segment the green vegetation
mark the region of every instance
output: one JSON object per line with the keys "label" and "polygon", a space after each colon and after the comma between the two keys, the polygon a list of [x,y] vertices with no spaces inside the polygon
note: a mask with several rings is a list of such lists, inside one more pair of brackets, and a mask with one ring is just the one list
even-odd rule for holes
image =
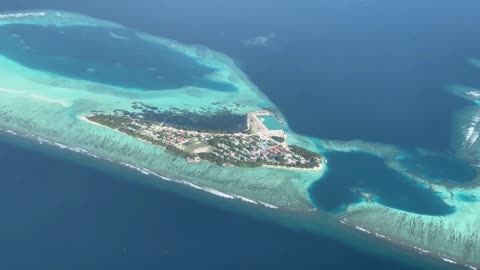
{"label": "green vegetation", "polygon": [[[280,166],[290,168],[317,168],[322,162],[321,155],[296,145],[286,147],[284,137],[266,137],[255,134],[237,133],[222,133],[199,130],[180,129],[176,127],[136,118],[130,116],[128,112],[117,112],[113,114],[97,114],[86,117],[89,120],[122,132],[128,135],[164,148],[168,152],[174,155],[188,159],[201,159],[220,166],[233,166],[245,168],[253,168],[267,165],[276,167]],[[203,152],[196,154],[193,150],[203,148]]]}
{"label": "green vegetation", "polygon": [[298,155],[302,156],[305,158],[310,160],[315,159],[320,159],[323,157],[319,154],[314,152],[299,146],[295,145],[290,145],[289,147],[291,151]]}
{"label": "green vegetation", "polygon": [[133,121],[132,119],[126,116],[103,114],[95,114],[97,115],[87,116],[88,120],[107,126],[113,129],[118,129],[125,126],[126,124],[130,124],[134,122]]}
{"label": "green vegetation", "polygon": [[302,168],[312,168],[316,167],[323,162],[323,157],[319,154],[299,146],[295,145],[291,145],[290,147],[289,145],[290,150],[296,154],[301,156],[308,160],[308,162],[304,164],[301,165]]}

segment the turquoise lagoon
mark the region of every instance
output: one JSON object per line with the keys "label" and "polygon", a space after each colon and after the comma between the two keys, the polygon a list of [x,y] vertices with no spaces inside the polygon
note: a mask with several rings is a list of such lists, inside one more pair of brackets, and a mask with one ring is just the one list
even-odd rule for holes
{"label": "turquoise lagoon", "polygon": [[[341,226],[355,229],[383,241],[392,242],[408,247],[427,255],[444,258],[449,264],[480,265],[480,235],[477,230],[480,219],[479,201],[480,191],[476,172],[468,163],[454,159],[432,159],[413,151],[407,151],[394,146],[357,141],[350,142],[328,141],[302,136],[282,126],[271,115],[263,119],[269,129],[286,129],[289,143],[300,145],[325,154],[326,163],[322,171],[294,170],[266,168],[247,169],[215,166],[207,163],[191,164],[156,147],[106,128],[86,122],[83,117],[94,111],[132,110],[133,102],[140,102],[164,111],[183,110],[194,113],[215,115],[226,110],[239,116],[252,111],[276,106],[254,86],[229,57],[201,46],[188,46],[172,40],[138,32],[116,24],[76,14],[56,11],[34,11],[4,14],[0,16],[0,36],[4,41],[0,46],[0,127],[10,133],[21,134],[52,145],[111,161],[167,181],[175,182],[228,199],[277,211],[308,214],[311,219],[325,218],[325,212]],[[448,169],[440,172],[432,169],[439,164]],[[461,157],[469,161],[470,154]],[[448,186],[442,184],[446,179]]]}
{"label": "turquoise lagoon", "polygon": [[[212,90],[225,91],[235,91],[235,86],[231,84],[208,79],[206,75],[216,72],[218,69],[199,64],[195,59],[177,51],[172,47],[149,42],[136,35],[131,29],[85,26],[67,26],[60,28],[52,26],[21,24],[4,25],[0,30],[0,37],[3,41],[0,45],[0,53],[5,56],[29,68],[40,70],[62,76],[120,87],[148,90],[171,89],[193,86]],[[51,42],[57,40],[62,42]]]}

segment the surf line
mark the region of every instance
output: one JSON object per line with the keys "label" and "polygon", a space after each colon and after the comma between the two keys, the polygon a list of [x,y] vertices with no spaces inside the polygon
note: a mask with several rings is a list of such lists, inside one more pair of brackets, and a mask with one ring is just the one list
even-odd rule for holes
{"label": "surf line", "polygon": [[[66,102],[59,100],[51,99],[40,95],[34,94],[33,94],[30,96],[34,99],[46,102],[53,103],[60,105],[64,107],[69,107],[69,103],[68,105]],[[0,92],[3,93],[19,94],[23,94],[27,93],[27,91],[13,90],[12,89],[0,88]]]}
{"label": "surf line", "polygon": [[17,94],[21,94],[25,93],[25,91],[13,90],[12,89],[0,88],[0,92],[12,93]]}
{"label": "surf line", "polygon": [[60,105],[64,107],[69,107],[69,105],[65,102],[60,100],[50,99],[39,95],[33,94],[32,93],[31,97],[38,100],[46,102],[53,103]]}

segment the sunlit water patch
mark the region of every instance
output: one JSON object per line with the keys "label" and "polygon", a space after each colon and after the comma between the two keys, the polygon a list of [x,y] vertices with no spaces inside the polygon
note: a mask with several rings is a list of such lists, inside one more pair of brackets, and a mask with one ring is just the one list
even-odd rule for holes
{"label": "sunlit water patch", "polygon": [[218,70],[200,64],[193,58],[179,52],[168,46],[147,41],[141,38],[132,30],[124,28],[112,28],[97,26],[63,26],[65,27],[18,24],[0,26],[0,53],[27,67],[67,77],[116,86],[120,87],[150,90],[173,89],[191,86],[219,91],[234,91],[236,87],[230,84],[213,80],[206,77]]}
{"label": "sunlit water patch", "polygon": [[454,209],[441,200],[442,199],[429,189],[408,178],[395,170],[387,167],[381,158],[368,154],[357,152],[346,153],[338,152],[331,152],[326,155],[329,166],[328,170],[323,178],[311,186],[310,191],[310,196],[316,206],[322,209],[336,213],[343,210],[349,205],[364,201],[371,202],[376,202],[389,207],[409,212],[427,215],[445,215],[453,213]]}

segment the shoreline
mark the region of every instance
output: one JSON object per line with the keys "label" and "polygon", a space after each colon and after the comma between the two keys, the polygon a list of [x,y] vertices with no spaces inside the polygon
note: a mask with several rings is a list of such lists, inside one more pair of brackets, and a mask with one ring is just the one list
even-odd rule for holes
{"label": "shoreline", "polygon": [[[81,120],[93,125],[96,125],[97,126],[112,129],[108,127],[92,121],[87,118],[87,116],[82,116],[78,119],[82,119]],[[112,130],[114,130],[113,128]]]}
{"label": "shoreline", "polygon": [[281,207],[258,200],[250,199],[240,195],[227,193],[222,192],[210,187],[203,187],[186,180],[174,179],[159,174],[146,168],[141,167],[121,161],[103,157],[94,154],[84,149],[79,147],[66,145],[58,142],[48,140],[41,137],[30,134],[24,134],[7,129],[0,128],[0,137],[2,134],[17,138],[22,138],[31,141],[32,143],[36,142],[40,145],[47,145],[58,148],[62,150],[66,150],[104,161],[136,171],[141,174],[153,176],[167,182],[172,182],[179,184],[198,190],[226,199],[236,200],[270,209],[282,209]]}
{"label": "shoreline", "polygon": [[[406,244],[400,241],[395,240],[369,229],[363,228],[349,222],[349,220],[341,216],[333,215],[315,208],[308,210],[296,210],[279,207],[261,201],[257,201],[246,198],[239,195],[224,193],[211,188],[204,188],[190,182],[183,180],[177,180],[162,176],[145,168],[138,167],[134,165],[98,156],[80,148],[72,147],[44,139],[34,135],[26,134],[20,134],[13,131],[0,128],[0,135],[7,136],[19,139],[25,139],[33,143],[37,142],[40,146],[45,144],[51,147],[82,154],[86,157],[102,160],[116,166],[120,166],[144,175],[154,177],[166,182],[172,182],[188,188],[193,188],[192,191],[196,190],[207,195],[213,195],[212,199],[226,199],[230,201],[237,201],[248,205],[252,207],[260,207],[266,211],[275,210],[288,213],[299,214],[303,213],[309,216],[313,213],[325,214],[344,228],[354,233],[360,233],[376,241],[397,247],[408,252],[414,256],[433,258],[437,262],[442,261],[448,265],[474,270],[480,269],[475,266],[450,259],[430,251],[424,250],[415,246]],[[315,216],[309,218],[315,218]]]}
{"label": "shoreline", "polygon": [[414,245],[410,245],[404,242],[399,240],[393,239],[376,231],[375,229],[365,228],[349,222],[351,221],[342,214],[340,215],[335,215],[333,216],[339,223],[345,227],[350,229],[351,231],[355,231],[376,239],[376,240],[384,242],[390,245],[393,245],[418,255],[427,257],[432,258],[436,260],[442,261],[451,265],[451,266],[465,268],[472,270],[479,270],[480,266],[475,266],[467,262],[462,262],[460,259],[454,258],[445,254],[441,254],[433,250],[423,249]]}
{"label": "shoreline", "polygon": [[277,169],[294,170],[313,171],[323,171],[325,167],[322,162],[322,164],[313,168],[307,168],[293,167],[281,166],[267,165],[263,165],[260,167],[273,168]]}
{"label": "shoreline", "polygon": [[[171,180],[194,188],[199,189],[223,198],[243,200],[253,205],[253,200],[246,198],[251,195],[255,197],[258,203],[267,208],[269,208],[258,199],[267,198],[264,200],[273,204],[267,204],[274,207],[277,202],[281,210],[303,211],[309,208],[303,207],[312,201],[307,197],[307,203],[302,204],[301,200],[304,199],[306,193],[305,189],[310,182],[311,185],[311,177],[316,170],[298,168],[283,168],[285,170],[278,174],[278,170],[265,170],[261,168],[254,171],[263,173],[267,172],[272,174],[267,176],[248,173],[248,170],[241,171],[234,168],[219,169],[212,167],[208,172],[204,170],[207,165],[203,164],[196,166],[181,166],[182,162],[165,163],[172,167],[167,170],[165,166],[160,166],[159,161],[164,162],[174,155],[166,155],[160,154],[161,150],[156,150],[150,147],[144,147],[142,143],[138,143],[126,138],[114,135],[114,131],[121,133],[120,131],[89,121],[97,125],[108,128],[110,130],[104,130],[99,128],[91,127],[87,124],[82,125],[78,118],[82,114],[78,114],[78,110],[91,109],[89,104],[84,107],[80,108],[72,106],[71,110],[49,104],[38,102],[32,102],[32,100],[25,100],[25,107],[22,101],[15,100],[16,96],[6,93],[0,102],[5,104],[3,112],[6,117],[3,124],[7,127],[16,127],[11,129],[15,131],[31,132],[48,138],[52,141],[45,140],[41,143],[50,143],[54,146],[95,157],[111,161],[115,164],[119,163],[124,166],[135,170],[146,175],[151,175],[158,174],[145,168],[153,168],[157,171],[166,172],[170,175],[181,176],[171,178],[176,179],[188,179],[186,180]],[[36,93],[43,94],[50,97],[63,99],[64,95],[60,94],[60,89],[49,89],[47,83],[45,86],[26,83],[19,78],[10,76],[18,81],[9,82],[8,70],[15,70],[13,69],[4,68],[2,74],[7,79],[6,84],[18,85],[22,89],[36,89]],[[246,103],[249,109],[257,104],[259,98],[252,100],[252,93],[264,96],[261,92],[256,93],[257,89],[253,86],[252,87],[235,95],[214,93],[210,95],[209,93],[203,92],[205,99],[212,98],[212,100],[229,100],[241,97],[242,101]],[[113,102],[126,102],[123,98],[115,96],[111,99],[101,96],[102,103],[105,107],[112,106]],[[102,94],[93,94],[84,92],[78,98],[84,98],[88,101],[99,101],[98,97]],[[185,98],[188,106],[197,106],[196,99],[188,99],[190,96],[175,93],[175,97]],[[72,83],[69,87],[72,92],[67,92],[75,99],[76,89],[83,89],[80,83],[77,85]],[[175,105],[176,99],[169,100],[170,96],[166,95],[165,103],[158,102],[160,108],[166,104]],[[40,113],[34,116],[29,115],[29,108],[33,106],[39,109]],[[236,188],[240,194],[248,194],[248,196],[244,197],[238,195],[234,195]],[[225,192],[210,188],[205,191],[205,186],[213,186]],[[203,177],[198,183],[196,179],[191,182],[194,176]],[[417,234],[424,232],[420,227],[414,232]],[[250,85],[247,77],[241,84]],[[254,180],[251,181],[240,179],[240,176],[244,178],[249,177]],[[319,169],[327,169],[326,159],[324,165]],[[281,181],[288,184],[280,186],[277,184]],[[71,147],[67,145],[78,145],[86,149],[78,147]],[[281,166],[273,166],[274,169],[282,169]],[[32,138],[39,140],[40,137],[32,135]],[[57,143],[54,141],[63,142],[68,142],[65,144]],[[127,150],[121,152],[120,146]],[[236,67],[232,66],[233,71],[237,71]],[[297,136],[292,130],[292,137]],[[150,159],[148,155],[157,159],[157,160]],[[303,172],[289,173],[292,171],[299,171]],[[264,102],[270,102],[266,97]],[[169,179],[166,177],[158,176],[164,179]],[[228,181],[234,179],[233,184]],[[211,59],[205,56],[206,61]],[[213,64],[223,63],[218,61]],[[136,153],[144,151],[144,154]],[[295,208],[301,208],[301,210],[293,209]],[[69,113],[68,118],[65,112]],[[137,137],[132,139],[140,140]],[[434,222],[429,225],[436,225]],[[66,93],[61,88],[62,93]],[[68,100],[72,100],[69,95]],[[208,106],[208,104],[203,104],[203,106]],[[260,191],[255,191],[258,187]],[[368,231],[370,231],[361,227],[358,227]],[[198,107],[202,106],[199,102]],[[227,72],[227,75],[233,75]],[[309,140],[306,145],[311,142]],[[458,222],[453,225],[460,224]],[[420,239],[418,243],[422,243]]]}
{"label": "shoreline", "polygon": [[[141,119],[133,118],[129,116],[123,116],[104,114],[87,114],[79,118],[85,122],[113,130],[140,141],[145,142],[162,149],[176,156],[183,158],[190,163],[199,163],[203,161],[221,167],[230,167],[254,169],[258,167],[289,170],[318,171],[323,171],[325,157],[319,153],[314,152],[296,145],[288,145],[285,141],[285,135],[282,136],[284,142],[279,142],[269,135],[265,135],[263,131],[253,133],[252,129],[246,132],[234,133],[213,132],[187,129],[169,126],[164,123],[145,122]],[[209,149],[203,152],[188,151],[183,144],[186,140],[189,144],[192,140],[197,144],[203,144],[202,148],[208,147]],[[229,142],[211,143],[210,140],[223,140],[225,136],[234,136],[228,138]],[[245,139],[257,137],[261,142],[251,141],[247,142],[237,139],[241,138]],[[230,144],[226,149],[223,145],[233,142],[236,146],[241,145],[238,149]],[[248,113],[247,122],[251,122],[251,116],[258,112]],[[319,164],[314,167],[309,167],[310,163]],[[277,130],[266,130],[266,132],[277,132]],[[221,158],[223,163],[219,163],[218,158]],[[252,152],[257,153],[249,157]],[[282,163],[278,166],[275,162]],[[100,117],[98,121],[94,120]],[[268,143],[268,147],[264,146]]]}

